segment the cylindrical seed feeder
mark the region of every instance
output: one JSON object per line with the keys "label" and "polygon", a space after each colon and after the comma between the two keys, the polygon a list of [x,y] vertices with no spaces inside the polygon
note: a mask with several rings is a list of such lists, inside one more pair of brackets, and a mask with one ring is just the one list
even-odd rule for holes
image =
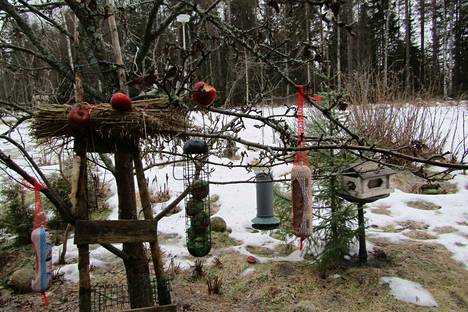
{"label": "cylindrical seed feeder", "polygon": [[209,197],[209,184],[208,165],[207,161],[208,157],[208,146],[203,140],[191,139],[186,142],[183,147],[183,152],[185,158],[183,174],[184,178],[184,186],[189,189],[189,193],[185,199],[186,223],[186,238],[187,248],[190,254],[196,257],[202,257],[208,254],[211,248],[210,202]]}
{"label": "cylindrical seed feeder", "polygon": [[312,192],[312,173],[308,159],[307,154],[299,152],[295,157],[295,162],[291,171],[292,193],[292,224],[291,226],[293,234],[301,238],[301,242],[312,234],[312,207],[313,203]]}
{"label": "cylindrical seed feeder", "polygon": [[272,181],[273,179],[271,173],[258,172],[260,173],[256,173],[256,187],[257,209],[257,214],[256,218],[252,219],[252,227],[256,229],[263,230],[271,230],[277,228],[279,225],[279,220],[273,216],[273,185]]}

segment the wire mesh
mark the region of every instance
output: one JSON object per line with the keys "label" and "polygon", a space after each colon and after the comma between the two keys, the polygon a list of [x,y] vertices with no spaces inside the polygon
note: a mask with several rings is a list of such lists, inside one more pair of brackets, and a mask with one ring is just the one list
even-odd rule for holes
{"label": "wire mesh", "polygon": [[186,154],[183,172],[184,180],[184,187],[190,190],[189,195],[185,198],[186,218],[186,225],[187,249],[193,256],[200,257],[204,256],[209,253],[211,246],[210,202],[209,195],[209,167],[207,162],[208,156],[207,152],[202,154]]}
{"label": "wire mesh", "polygon": [[[117,285],[105,285],[95,286],[90,289],[91,295],[91,311],[94,312],[119,311],[125,309],[129,309],[131,308],[130,304],[129,291],[127,284],[121,284]],[[150,281],[150,285],[147,286],[151,288],[151,294],[153,302],[156,304],[158,303],[157,286],[156,278],[152,277]],[[133,301],[143,301],[143,298],[138,298],[138,293]],[[168,282],[168,288],[170,285]]]}

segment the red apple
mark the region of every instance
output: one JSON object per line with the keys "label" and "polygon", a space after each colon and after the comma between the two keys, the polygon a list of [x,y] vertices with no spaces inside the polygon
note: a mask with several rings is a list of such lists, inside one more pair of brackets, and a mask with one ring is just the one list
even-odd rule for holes
{"label": "red apple", "polygon": [[251,264],[255,264],[257,261],[256,257],[251,255],[252,256],[248,256],[247,258],[247,262]]}
{"label": "red apple", "polygon": [[71,126],[77,128],[81,128],[89,124],[90,118],[90,114],[89,109],[80,107],[81,106],[74,106],[70,111],[67,117],[69,122]]}
{"label": "red apple", "polygon": [[115,110],[124,111],[130,111],[131,109],[132,101],[126,94],[119,92],[112,95],[110,102],[112,106]]}
{"label": "red apple", "polygon": [[192,87],[192,100],[199,105],[204,106],[202,107],[207,107],[211,106],[216,98],[217,94],[216,89],[212,86],[202,81],[197,81]]}

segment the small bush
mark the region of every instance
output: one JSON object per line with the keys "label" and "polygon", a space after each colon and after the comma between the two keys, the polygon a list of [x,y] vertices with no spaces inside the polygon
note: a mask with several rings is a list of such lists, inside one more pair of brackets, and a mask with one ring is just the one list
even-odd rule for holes
{"label": "small bush", "polygon": [[0,190],[0,228],[4,229],[11,234],[16,235],[16,243],[20,245],[31,243],[30,236],[32,231],[34,207],[32,198],[23,187],[16,182],[8,179],[1,179],[2,187]]}

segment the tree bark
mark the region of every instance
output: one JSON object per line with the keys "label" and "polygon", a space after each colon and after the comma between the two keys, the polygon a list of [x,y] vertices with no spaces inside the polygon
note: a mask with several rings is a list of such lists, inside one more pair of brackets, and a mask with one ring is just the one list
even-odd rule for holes
{"label": "tree bark", "polygon": [[336,16],[337,21],[336,26],[336,35],[337,33],[336,41],[337,39],[336,46],[336,50],[337,48],[336,54],[337,74],[336,72],[337,78],[337,91],[340,92],[341,90],[341,33],[339,25],[338,27],[339,15]]}
{"label": "tree bark", "polygon": [[386,10],[384,14],[385,18],[384,40],[384,49],[383,70],[383,79],[384,89],[385,93],[387,91],[388,77],[388,55],[389,35],[389,30],[390,10],[390,1],[388,1]]}
{"label": "tree bark", "polygon": [[[157,235],[154,242],[150,242],[151,253],[157,284],[157,289],[159,305],[171,304],[171,295],[168,286],[163,266],[163,260],[162,255],[158,241]],[[145,219],[149,220],[153,220],[153,215],[148,188],[146,180],[139,150],[134,153],[134,159],[135,169],[139,191],[143,212]]]}
{"label": "tree bark", "polygon": [[[80,160],[79,168],[78,187],[76,196],[77,204],[77,218],[80,220],[88,220],[89,216],[88,202],[87,173],[86,142],[83,141],[79,142],[75,141],[76,146],[75,147],[77,155]],[[77,246],[79,257],[78,261],[79,279],[79,312],[87,312],[91,311],[91,290],[90,288],[91,284],[89,272],[89,244],[82,244]]]}
{"label": "tree bark", "polygon": [[424,83],[425,77],[424,78],[425,66],[425,1],[427,0],[420,0],[420,47],[421,51],[420,68],[420,77],[421,87],[424,87]]}
{"label": "tree bark", "polygon": [[[347,55],[346,54],[347,60],[347,76],[351,75],[353,68],[353,36],[347,34],[347,47],[346,51]],[[346,5],[347,25],[352,25],[354,21],[353,6],[353,0],[347,0]]]}
{"label": "tree bark", "polygon": [[126,78],[125,77],[125,70],[122,65],[124,65],[122,56],[118,30],[117,27],[115,16],[113,12],[114,8],[114,0],[106,0],[106,4],[108,7],[110,12],[110,16],[108,18],[113,54],[114,52],[114,59],[115,63],[123,67],[118,67],[117,72],[117,76],[120,90],[127,93],[127,88],[125,85]]}
{"label": "tree bark", "polygon": [[411,45],[410,38],[411,25],[410,22],[410,15],[409,0],[405,0],[405,54],[405,86],[406,94],[409,95],[410,87],[410,43]]}
{"label": "tree bark", "polygon": [[433,76],[435,77],[437,73],[438,75],[439,61],[439,43],[437,19],[437,11],[438,7],[437,4],[437,0],[432,0],[432,30],[431,28],[432,34],[432,66]]}
{"label": "tree bark", "polygon": [[[128,259],[124,260],[124,263],[126,271],[128,290],[131,308],[145,307],[153,305],[151,293],[151,288],[148,265],[143,243],[123,243],[123,252],[128,255]],[[133,171],[133,159],[131,154],[126,151],[118,151],[115,155],[115,173],[119,203],[119,219],[137,219],[137,213],[134,182]]]}

